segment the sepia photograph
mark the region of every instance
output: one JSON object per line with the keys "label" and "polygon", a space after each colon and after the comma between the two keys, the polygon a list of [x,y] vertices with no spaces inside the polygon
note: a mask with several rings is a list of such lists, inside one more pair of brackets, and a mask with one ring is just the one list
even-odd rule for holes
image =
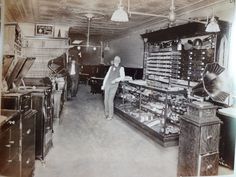
{"label": "sepia photograph", "polygon": [[0,0],[0,177],[202,177],[236,177],[236,40],[236,0],[70,0]]}

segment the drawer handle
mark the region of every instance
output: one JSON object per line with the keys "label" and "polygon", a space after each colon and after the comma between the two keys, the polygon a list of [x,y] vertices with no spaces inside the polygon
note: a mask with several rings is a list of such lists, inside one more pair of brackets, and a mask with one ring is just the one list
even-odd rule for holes
{"label": "drawer handle", "polygon": [[31,133],[31,129],[28,129],[26,133],[29,134]]}
{"label": "drawer handle", "polygon": [[24,105],[24,109],[28,109],[29,107],[27,104],[25,107]]}
{"label": "drawer handle", "polygon": [[11,146],[12,145],[9,144],[5,145],[5,147],[10,148]]}
{"label": "drawer handle", "polygon": [[209,140],[213,138],[213,136],[209,135],[211,136],[207,136],[207,140]]}
{"label": "drawer handle", "polygon": [[30,159],[29,158],[26,162],[26,164],[29,164],[30,163]]}
{"label": "drawer handle", "polygon": [[16,142],[12,141],[9,141],[10,144],[14,144]]}
{"label": "drawer handle", "polygon": [[207,168],[208,170],[212,168],[213,168],[213,164],[212,166],[211,164],[207,166]]}
{"label": "drawer handle", "polygon": [[13,160],[7,160],[8,163],[12,163]]}
{"label": "drawer handle", "polygon": [[12,125],[16,124],[15,123],[15,121],[9,121],[8,123]]}

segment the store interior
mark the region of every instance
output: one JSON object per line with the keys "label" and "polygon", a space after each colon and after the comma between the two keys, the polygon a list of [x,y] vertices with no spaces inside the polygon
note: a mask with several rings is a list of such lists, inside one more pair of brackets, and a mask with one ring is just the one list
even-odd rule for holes
{"label": "store interior", "polygon": [[235,176],[236,105],[235,50],[236,25],[235,0],[106,0],[0,0],[1,25],[0,32],[0,108],[0,176],[5,177],[142,177],[221,176]]}

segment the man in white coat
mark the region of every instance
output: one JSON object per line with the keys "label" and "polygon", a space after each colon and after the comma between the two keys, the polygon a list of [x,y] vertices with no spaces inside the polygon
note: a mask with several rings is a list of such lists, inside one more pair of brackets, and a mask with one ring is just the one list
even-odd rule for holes
{"label": "man in white coat", "polygon": [[105,99],[104,97],[105,112],[105,116],[107,120],[111,120],[113,118],[114,108],[114,99],[117,89],[119,85],[119,82],[124,80],[125,76],[124,67],[121,67],[120,65],[121,59],[119,56],[115,56],[114,60],[114,64],[111,66],[110,67],[104,79],[103,84],[101,88],[105,93],[104,92]]}

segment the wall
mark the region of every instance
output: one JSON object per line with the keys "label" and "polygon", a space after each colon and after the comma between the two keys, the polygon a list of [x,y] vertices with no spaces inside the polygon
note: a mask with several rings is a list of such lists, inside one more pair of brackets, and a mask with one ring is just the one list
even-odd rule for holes
{"label": "wall", "polygon": [[[146,26],[145,29],[137,29],[134,31],[129,33],[125,36],[121,38],[110,41],[109,45],[110,45],[111,50],[107,52],[105,52],[105,62],[107,63],[116,55],[120,55],[122,58],[122,64],[127,67],[136,67],[138,68],[143,67],[143,42],[141,39],[140,34],[144,34],[146,29],[155,31],[160,29],[166,26],[167,24],[166,22],[162,22],[164,23],[153,25]],[[233,20],[233,14],[234,12],[233,3],[229,3],[229,1],[225,2],[222,2],[224,3],[214,5],[214,11],[215,15],[219,17],[222,20],[232,22]],[[184,18],[186,19],[190,17],[204,17],[211,16],[212,14],[212,7],[207,7],[200,10],[198,10],[194,12],[188,12],[184,15],[176,18]]]}
{"label": "wall", "polygon": [[[62,54],[67,53],[68,44],[68,40],[63,38],[67,38],[68,34],[69,26],[55,25],[54,26],[54,36],[53,34],[54,39],[40,36],[39,37],[35,36],[35,24],[31,23],[19,23],[20,28],[23,39],[23,47],[22,52],[24,57],[35,57],[36,59],[27,74],[27,77],[43,77],[48,76],[51,72],[48,67],[47,65],[49,60],[57,58],[62,55]],[[61,34],[60,38],[58,38],[58,35],[59,29]]]}
{"label": "wall", "polygon": [[[34,36],[35,34],[35,24],[31,23],[19,23],[20,28],[23,36]],[[61,37],[68,37],[68,34],[69,26],[55,25],[54,26],[54,37],[58,37],[58,35],[59,29],[61,32]]]}
{"label": "wall", "polygon": [[101,48],[99,47],[97,47],[95,51],[93,48],[94,47],[85,48],[87,47],[81,47],[80,51],[79,49],[78,51],[77,47],[74,47],[69,50],[69,55],[71,58],[72,59],[77,60],[79,64],[84,65],[99,65],[101,62]]}
{"label": "wall", "polygon": [[123,38],[118,39],[113,41],[108,45],[110,45],[110,49],[109,51],[105,51],[104,55],[105,57],[105,63],[110,63],[110,59],[111,61],[116,55],[120,56],[122,61],[121,63],[122,65],[127,67],[142,68],[143,64],[143,41],[141,37],[138,33],[133,33],[135,34],[131,34]]}

